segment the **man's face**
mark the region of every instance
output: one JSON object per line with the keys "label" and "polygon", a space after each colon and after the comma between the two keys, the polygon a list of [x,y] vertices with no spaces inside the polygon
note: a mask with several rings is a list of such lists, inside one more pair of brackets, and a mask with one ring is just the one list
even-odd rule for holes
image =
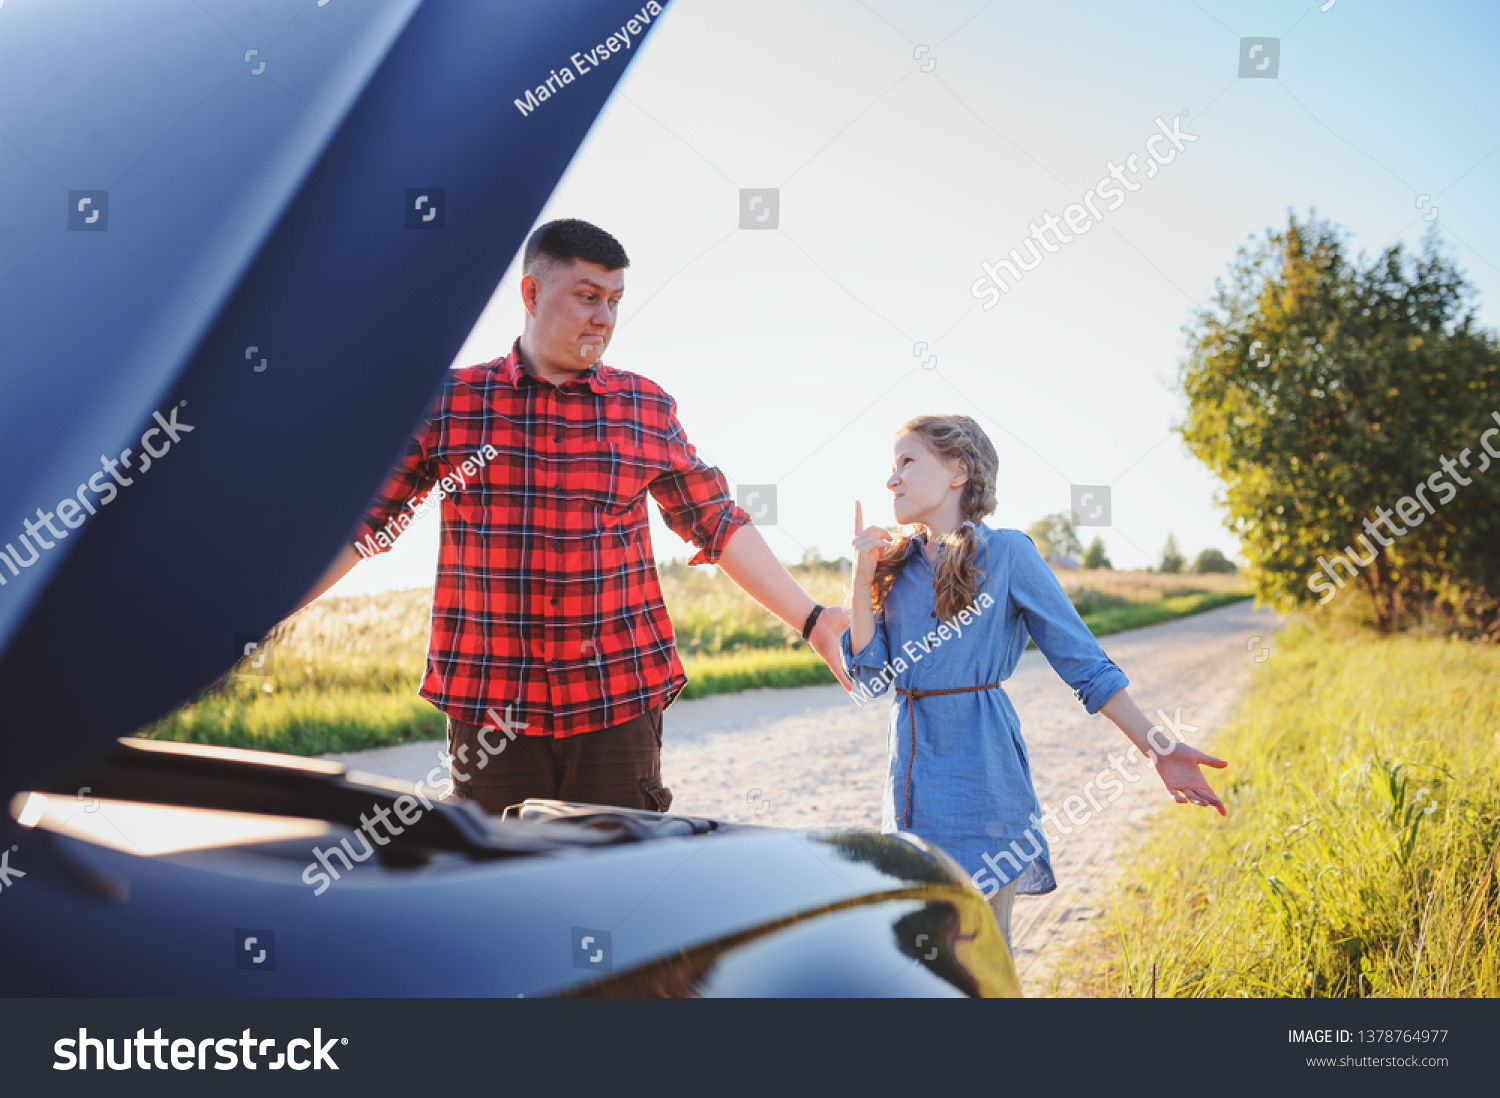
{"label": "man's face", "polygon": [[612,336],[623,291],[624,269],[610,270],[578,258],[544,272],[544,280],[528,273],[522,280],[523,301],[530,316],[528,327],[532,349],[554,369],[585,371],[601,358]]}

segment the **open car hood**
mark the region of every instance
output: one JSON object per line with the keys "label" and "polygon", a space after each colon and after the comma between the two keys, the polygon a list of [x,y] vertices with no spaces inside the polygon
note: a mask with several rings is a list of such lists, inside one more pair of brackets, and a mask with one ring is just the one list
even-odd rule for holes
{"label": "open car hood", "polygon": [[63,5],[12,3],[0,25],[0,437],[0,538],[22,567],[0,564],[0,766],[4,794],[35,787],[196,694],[290,611],[335,555],[428,407],[448,367],[641,42],[589,69],[524,111],[515,102],[642,11],[636,0],[324,0],[214,0],[144,9],[98,0]]}
{"label": "open car hood", "polygon": [[418,802],[409,785],[346,770],[330,761],[126,738],[109,751],[11,803],[21,834],[11,869],[25,873],[18,887],[5,889],[0,991],[11,996],[899,996],[1017,996],[1013,964],[987,903],[949,856],[917,839],[848,831],[812,833],[729,824],[703,818],[551,801],[527,801],[494,818],[468,803]]}

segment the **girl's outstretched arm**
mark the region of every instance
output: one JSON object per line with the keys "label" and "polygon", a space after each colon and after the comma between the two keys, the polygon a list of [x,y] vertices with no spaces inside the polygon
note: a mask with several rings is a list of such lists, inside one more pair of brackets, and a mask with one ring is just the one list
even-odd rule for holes
{"label": "girl's outstretched arm", "polygon": [[1227,816],[1227,811],[1198,767],[1204,765],[1219,768],[1227,767],[1228,763],[1171,738],[1155,726],[1130,697],[1126,689],[1120,689],[1100,709],[1151,762],[1167,790],[1178,803],[1189,803],[1217,809],[1221,816]]}

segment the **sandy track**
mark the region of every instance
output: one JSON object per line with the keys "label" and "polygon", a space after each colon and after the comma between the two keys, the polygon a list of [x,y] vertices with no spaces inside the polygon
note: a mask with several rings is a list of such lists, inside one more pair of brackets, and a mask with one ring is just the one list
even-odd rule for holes
{"label": "sandy track", "polygon": [[[889,705],[883,698],[858,708],[838,685],[762,690],[677,702],[665,712],[663,775],[674,796],[672,811],[788,828],[878,828],[881,786],[885,776]],[[1188,741],[1211,751],[1213,732],[1227,721],[1261,650],[1269,646],[1280,618],[1245,601],[1214,611],[1105,638],[1102,644],[1131,680],[1131,696],[1153,718],[1157,709],[1200,729]],[[1049,987],[1049,958],[1092,920],[1111,911],[1110,890],[1117,878],[1118,857],[1155,811],[1176,807],[1145,765],[1134,768],[1140,776],[1112,803],[1101,797],[1102,810],[1086,823],[1056,837],[1051,846],[1059,889],[1045,896],[1017,898],[1012,927],[1018,971],[1029,994]],[[1004,686],[1020,716],[1039,799],[1059,806],[1130,745],[1104,716],[1089,716],[1038,651],[1027,651]],[[436,764],[438,744],[416,744],[335,758],[354,768],[414,780]]]}

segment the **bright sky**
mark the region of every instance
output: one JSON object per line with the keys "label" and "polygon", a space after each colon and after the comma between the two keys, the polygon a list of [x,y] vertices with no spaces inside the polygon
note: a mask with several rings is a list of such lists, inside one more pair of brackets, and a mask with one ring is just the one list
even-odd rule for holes
{"label": "bright sky", "polygon": [[[1500,9],[1491,3],[1314,2],[1185,0],[1124,4],[963,0],[673,0],[539,220],[579,216],[611,231],[631,255],[620,321],[605,361],[656,380],[676,397],[688,438],[733,485],[775,485],[777,522],[761,530],[781,559],[847,555],[856,498],[870,521],[893,525],[887,478],[894,430],[913,415],[956,411],[976,418],[1001,456],[1000,505],[990,524],[1024,528],[1044,514],[1072,509],[1072,484],[1110,486],[1111,526],[1099,528],[1116,568],[1153,564],[1170,530],[1189,559],[1207,545],[1238,554],[1213,500],[1215,483],[1170,430],[1186,410],[1174,388],[1185,324],[1246,239],[1312,210],[1341,224],[1370,253],[1398,239],[1415,246],[1429,227],[1480,289],[1488,325],[1500,290],[1500,67],[1494,63]],[[981,265],[1022,247],[1031,223],[1061,212],[1134,153],[1138,187],[1096,224],[1059,246],[989,311],[970,292]],[[333,590],[342,594],[430,584],[436,555],[436,521],[423,520],[383,559],[363,562]],[[522,326],[514,263],[453,365],[480,363],[505,352]],[[1197,139],[1146,179],[1146,140],[1174,116]],[[778,228],[739,229],[740,189],[777,188]],[[1277,78],[1239,78],[1242,37],[1278,38]],[[683,558],[693,552],[662,524],[652,505],[657,559]]]}

